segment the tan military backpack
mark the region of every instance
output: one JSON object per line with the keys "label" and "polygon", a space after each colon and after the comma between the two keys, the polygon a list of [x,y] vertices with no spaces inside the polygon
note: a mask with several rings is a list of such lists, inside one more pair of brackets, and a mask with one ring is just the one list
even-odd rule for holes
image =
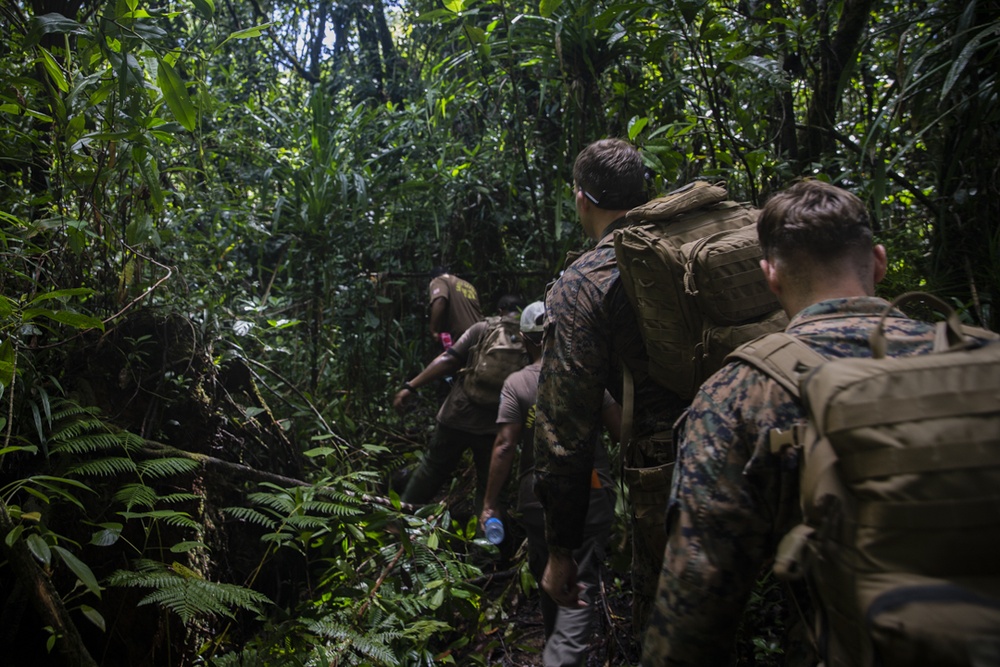
{"label": "tan military backpack", "polygon": [[628,227],[615,231],[613,237],[617,263],[624,289],[635,312],[649,358],[649,372],[656,382],[689,401],[706,378],[720,368],[726,355],[741,344],[767,333],[784,329],[788,320],[768,287],[758,262],[762,257],[756,233],[757,210],[726,200],[726,190],[720,185],[697,181],[627,212]]}
{"label": "tan military backpack", "polygon": [[518,315],[507,315],[502,317],[494,316],[486,319],[487,326],[479,341],[470,351],[468,360],[460,375],[464,391],[474,403],[495,407],[499,405],[500,392],[506,378],[512,373],[526,366],[530,361],[520,331]]}
{"label": "tan military backpack", "polygon": [[982,330],[963,329],[947,304],[931,296],[909,293],[891,305],[917,298],[929,299],[951,315],[947,324],[941,322],[935,354],[885,359],[884,317],[870,337],[875,358],[842,358],[827,360],[794,336],[778,332],[746,345],[730,356],[753,364],[802,400],[809,421],[786,432],[771,432],[772,451],[791,444],[799,450],[802,521],[781,543],[774,568],[779,577],[806,580],[815,610],[814,637],[825,667],[1000,665],[1000,342],[973,344],[966,334],[973,331],[979,339],[997,336]]}

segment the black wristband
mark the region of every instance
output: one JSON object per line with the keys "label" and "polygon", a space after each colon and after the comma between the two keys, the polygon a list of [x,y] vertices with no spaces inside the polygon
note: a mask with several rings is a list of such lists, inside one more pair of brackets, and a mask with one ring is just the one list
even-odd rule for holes
{"label": "black wristband", "polygon": [[402,387],[407,390],[411,392],[415,392],[418,390],[409,383],[408,381],[403,383]]}

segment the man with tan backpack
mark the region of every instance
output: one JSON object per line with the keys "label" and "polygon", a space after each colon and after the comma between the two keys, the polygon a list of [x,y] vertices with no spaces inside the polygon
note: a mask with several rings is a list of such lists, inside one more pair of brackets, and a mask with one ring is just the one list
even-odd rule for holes
{"label": "man with tan backpack", "polygon": [[734,636],[755,581],[772,563],[778,575],[788,579],[786,665],[952,665],[997,664],[1000,657],[1000,494],[995,483],[1000,473],[1000,347],[989,332],[962,327],[947,305],[931,299],[950,319],[941,326],[912,319],[874,293],[888,266],[884,247],[873,244],[871,222],[862,201],[845,190],[819,181],[803,181],[770,198],[757,223],[765,277],[790,318],[786,333],[772,334],[738,349],[727,365],[704,383],[677,429],[678,455],[668,508],[668,540],[655,608],[643,644],[642,665],[734,665]]}

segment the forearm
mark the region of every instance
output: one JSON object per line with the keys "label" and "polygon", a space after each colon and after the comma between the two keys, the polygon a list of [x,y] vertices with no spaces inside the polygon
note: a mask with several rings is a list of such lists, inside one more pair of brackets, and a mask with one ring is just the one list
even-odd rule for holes
{"label": "forearm", "polygon": [[509,478],[516,452],[516,445],[520,430],[520,425],[514,424],[502,424],[493,445],[489,475],[484,495],[484,511],[496,511],[503,488]]}
{"label": "forearm", "polygon": [[429,327],[431,335],[436,339],[439,337],[441,332],[447,330],[447,300],[443,298],[438,298],[433,301],[430,308]]}
{"label": "forearm", "polygon": [[452,375],[458,371],[462,366],[462,362],[458,357],[447,351],[440,354],[434,359],[419,373],[408,381],[408,383],[412,389],[418,389],[435,381]]}

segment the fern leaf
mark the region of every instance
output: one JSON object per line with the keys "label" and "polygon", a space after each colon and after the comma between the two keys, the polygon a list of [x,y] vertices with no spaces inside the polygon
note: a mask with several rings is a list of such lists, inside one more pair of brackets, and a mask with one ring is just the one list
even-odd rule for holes
{"label": "fern leaf", "polygon": [[107,457],[85,462],[70,468],[70,472],[82,476],[92,476],[109,477],[124,473],[132,473],[136,472],[136,464],[130,459],[122,457]]}
{"label": "fern leaf", "polygon": [[265,515],[255,509],[247,507],[230,507],[223,510],[224,512],[237,519],[261,526],[268,529],[274,529],[277,525],[277,521],[271,517]]}
{"label": "fern leaf", "polygon": [[159,479],[175,475],[185,474],[193,471],[199,468],[201,464],[198,462],[190,459],[178,457],[166,457],[164,458],[156,458],[143,461],[138,464],[137,471],[140,477],[147,477],[155,479]]}

